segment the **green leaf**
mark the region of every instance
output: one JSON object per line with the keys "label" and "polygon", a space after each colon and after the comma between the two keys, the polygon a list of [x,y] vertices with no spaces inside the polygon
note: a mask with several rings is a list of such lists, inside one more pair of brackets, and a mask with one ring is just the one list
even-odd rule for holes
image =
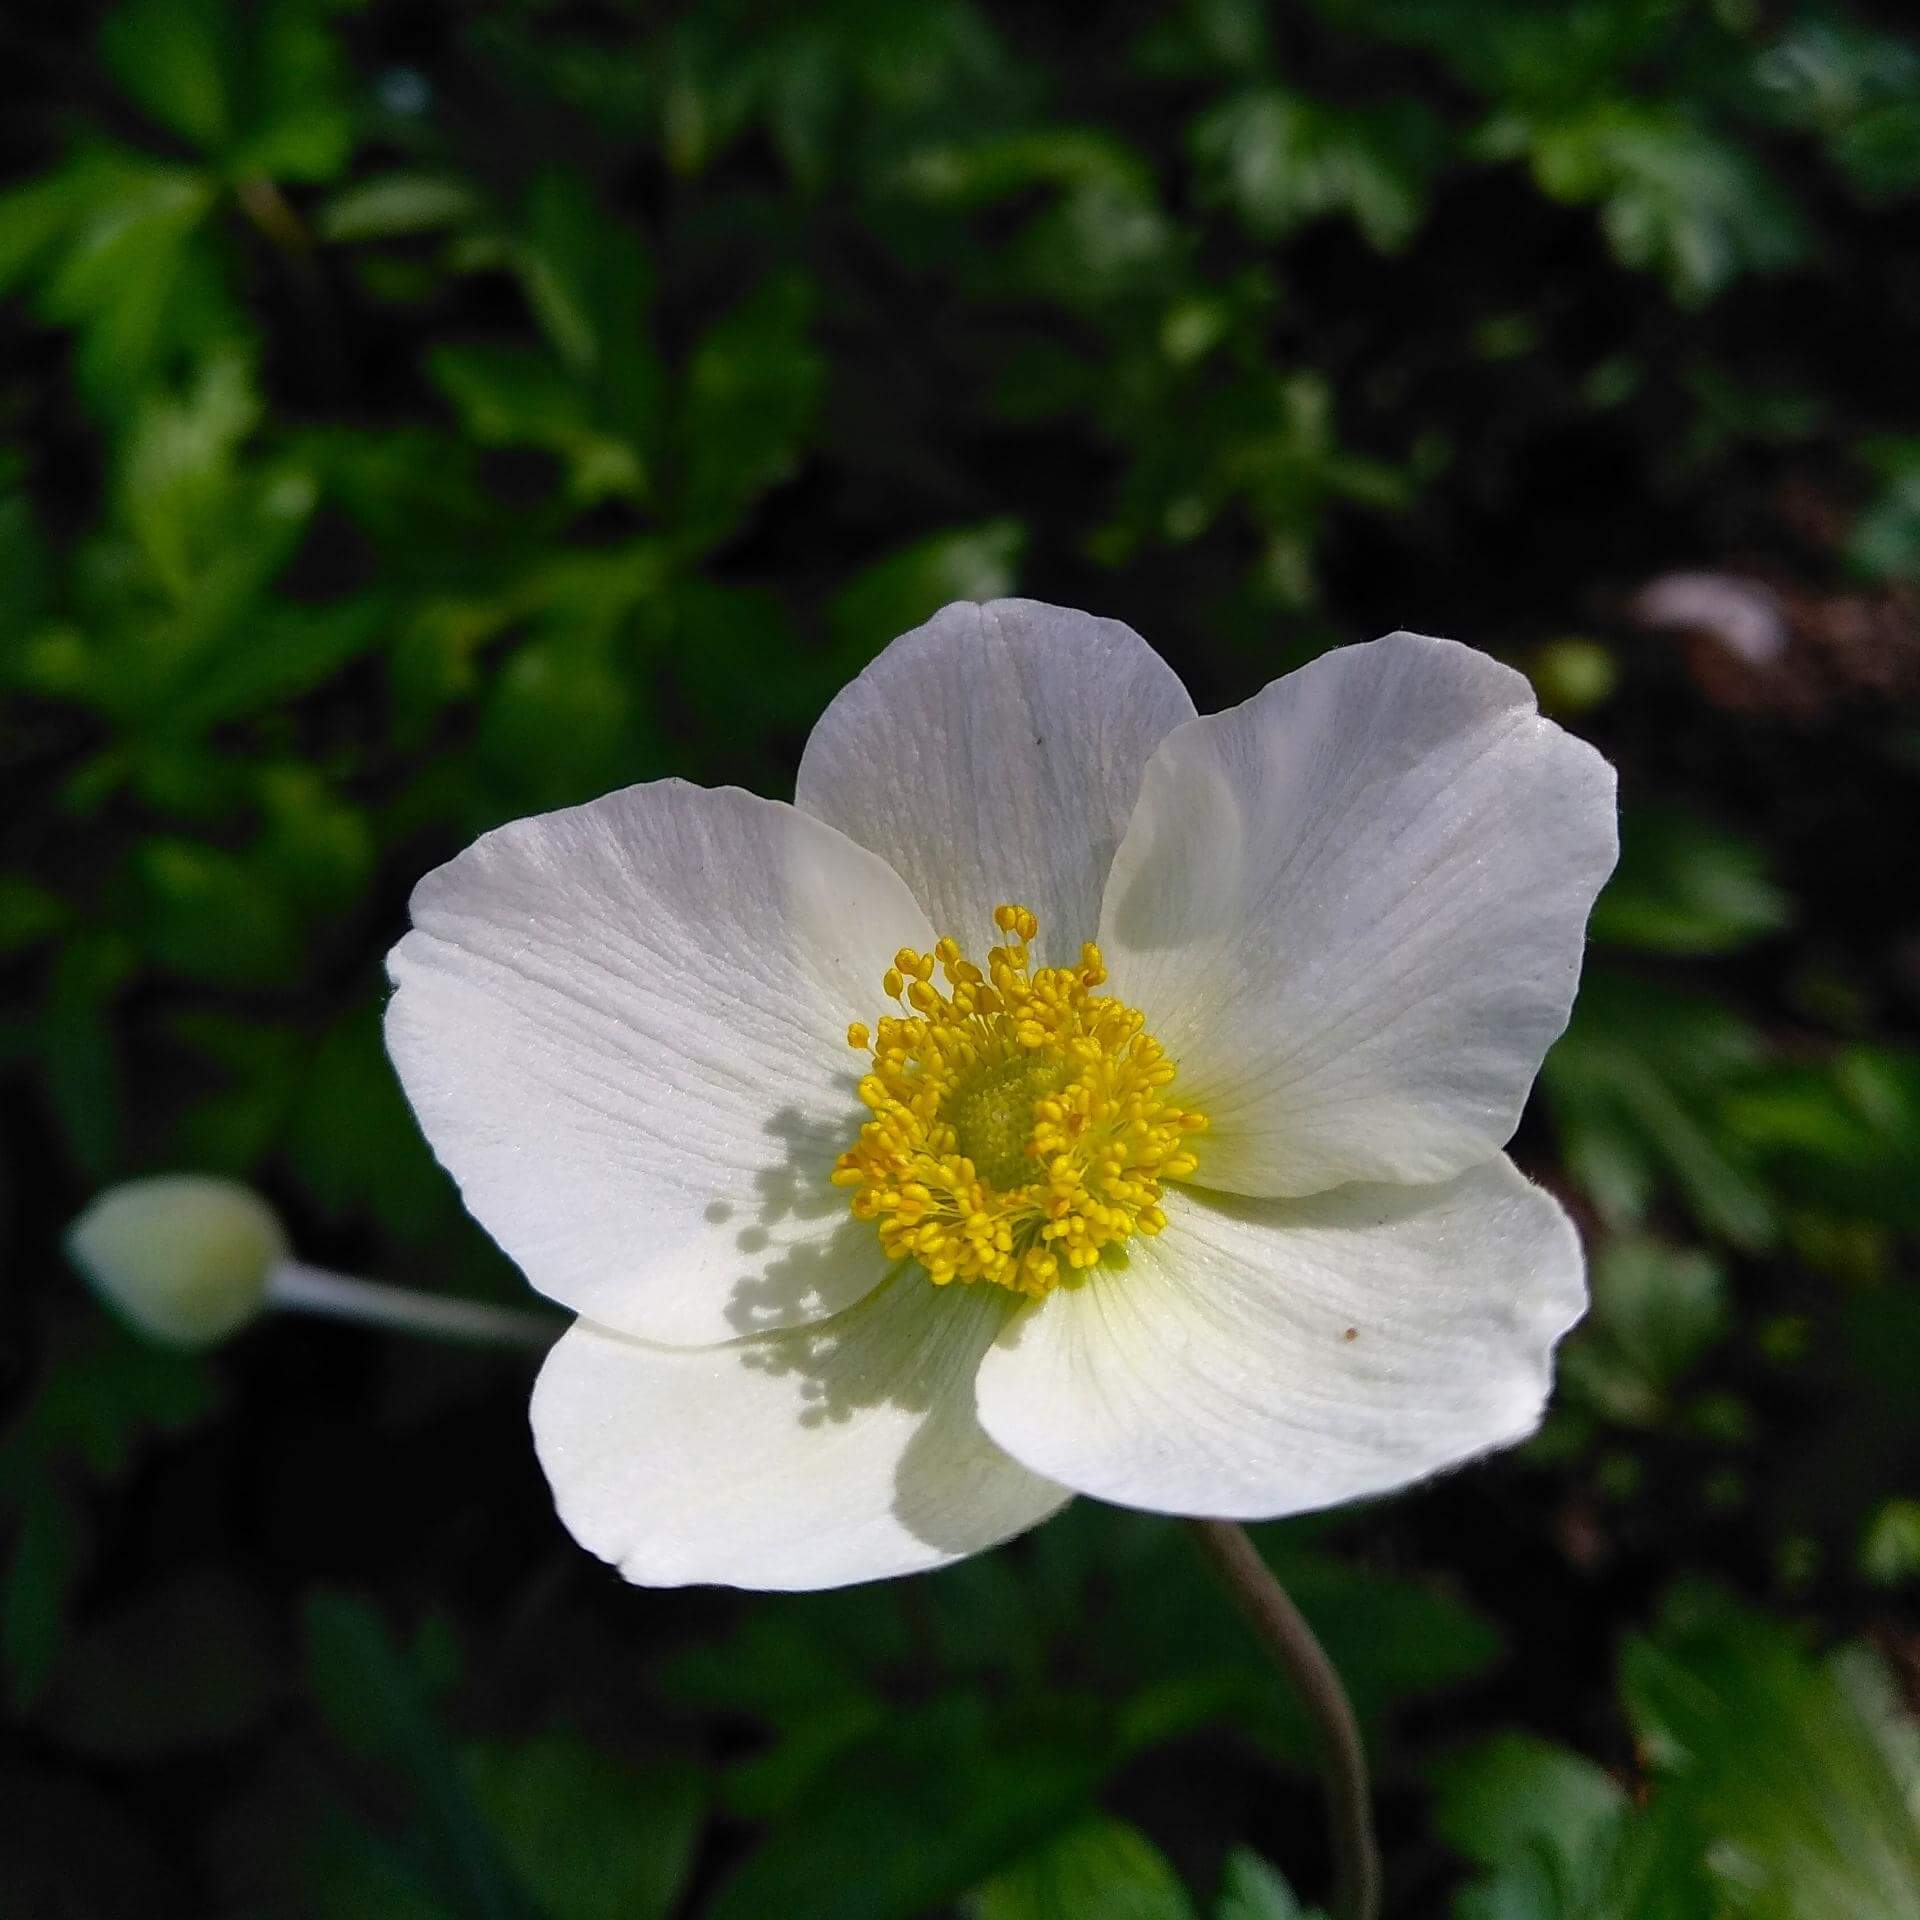
{"label": "green leaf", "polygon": [[202,171],[99,147],[76,154],[59,177],[66,220],[43,260],[36,305],[43,320],[79,331],[77,378],[83,394],[98,409],[119,421],[155,377],[200,352],[243,334],[204,229],[218,198],[216,181]]}
{"label": "green leaf", "polygon": [[272,178],[321,181],[343,168],[352,145],[352,121],[345,100],[346,72],[338,44],[326,21],[329,0],[262,0],[239,6],[232,0],[121,0],[103,26],[102,50],[119,84],[153,121],[234,174],[257,173]]}
{"label": "green leaf", "polygon": [[225,849],[182,838],[153,835],[135,852],[133,869],[139,900],[138,936],[148,955],[160,966],[187,978],[233,986],[266,985],[285,981],[298,970],[304,946],[286,900],[265,886],[255,864]]}
{"label": "green leaf", "polygon": [[[1257,1542],[1341,1671],[1362,1722],[1383,1717],[1390,1705],[1444,1693],[1485,1672],[1498,1659],[1502,1641],[1498,1627],[1464,1598],[1428,1576],[1392,1573],[1308,1548],[1284,1529],[1260,1528]],[[1275,1711],[1291,1715],[1291,1704],[1274,1701]]]}
{"label": "green leaf", "polygon": [[387,609],[378,598],[364,596],[325,606],[270,604],[260,608],[249,632],[233,632],[182,680],[168,717],[179,732],[196,732],[282,706],[321,686],[384,641]]}
{"label": "green leaf", "polygon": [[1875,1512],[1861,1540],[1856,1560],[1864,1576],[1877,1584],[1890,1587],[1908,1584],[1920,1575],[1920,1501],[1898,1498],[1885,1501]]}
{"label": "green leaf", "polygon": [[1698,955],[1734,951],[1786,926],[1792,918],[1791,903],[1770,877],[1766,853],[1750,840],[1677,810],[1631,809],[1622,820],[1620,862],[1594,909],[1590,932],[1595,942],[1664,953]]}
{"label": "green leaf", "polygon": [[327,922],[357,906],[373,874],[375,854],[371,827],[364,813],[343,798],[319,773],[306,767],[288,766],[265,773],[260,780],[260,800],[266,824],[253,855],[264,871],[271,874],[277,889],[310,921]]}
{"label": "green leaf", "polygon": [[365,1920],[376,1914],[383,1920],[464,1920],[472,1909],[440,1894],[401,1848],[365,1828],[340,1809],[323,1807],[313,1822],[317,1830],[302,1839],[286,1912],[305,1916],[310,1908],[316,1920]]}
{"label": "green leaf", "polygon": [[808,337],[813,303],[810,287],[796,276],[773,279],[710,329],[695,346],[685,373],[678,433],[681,473],[675,510],[681,538],[693,552],[703,551],[730,534],[764,492],[796,472],[824,381],[825,362]]}
{"label": "green leaf", "polygon": [[703,1818],[705,1796],[697,1778],[686,1767],[634,1767],[571,1738],[549,1734],[527,1743],[469,1746],[462,1755],[474,1798],[496,1831],[508,1862],[539,1904],[544,1920],[664,1920],[675,1910],[687,1878]]}
{"label": "green leaf", "polygon": [[1703,304],[1744,273],[1778,270],[1798,263],[1809,246],[1804,224],[1797,209],[1754,155],[1667,103],[1609,100],[1563,116],[1496,125],[1487,141],[1493,152],[1514,146],[1527,151],[1538,186],[1555,200],[1599,204],[1604,231],[1616,256],[1629,267],[1658,271],[1682,304]]}
{"label": "green leaf", "polygon": [[1576,1396],[1605,1417],[1633,1425],[1654,1424],[1669,1411],[1672,1391],[1707,1348],[1725,1335],[1730,1318],[1724,1276],[1717,1262],[1701,1251],[1669,1248],[1651,1240],[1619,1239],[1608,1242],[1593,1265],[1591,1313],[1562,1353],[1563,1377]]}
{"label": "green leaf", "polygon": [[1246,1847],[1235,1847],[1224,1862],[1221,1889],[1211,1913],[1211,1920],[1328,1920],[1321,1910],[1303,1908],[1282,1876],[1269,1862]]}
{"label": "green leaf", "polygon": [[780,780],[782,768],[766,754],[769,739],[804,725],[823,708],[845,677],[834,655],[807,647],[779,597],[762,589],[729,586],[703,577],[683,578],[648,612],[650,625],[658,620],[655,643],[671,662],[671,683],[676,697],[703,727],[727,738],[732,761],[750,785]]}
{"label": "green leaf", "polygon": [[1274,88],[1259,88],[1231,97],[1196,121],[1191,138],[1202,199],[1231,204],[1255,238],[1272,242],[1311,220],[1338,213],[1351,217],[1374,247],[1389,253],[1405,246],[1420,222],[1443,144],[1440,123],[1424,105],[1410,101],[1390,107],[1360,110],[1334,107]]}
{"label": "green leaf", "polygon": [[1699,1920],[1711,1910],[1699,1863],[1704,1836],[1666,1803],[1639,1810],[1605,1771],[1574,1754],[1527,1735],[1502,1734],[1444,1757],[1434,1769],[1436,1830],[1452,1847],[1486,1869],[1455,1899],[1454,1920]]}
{"label": "green leaf", "polygon": [[62,929],[70,913],[62,899],[23,874],[0,873],[0,959],[28,950]]}
{"label": "green leaf", "polygon": [[1263,68],[1270,58],[1271,24],[1259,0],[1189,0],[1187,5],[1163,10],[1135,44],[1130,61],[1143,72],[1179,79],[1209,77],[1217,73],[1236,75]]}
{"label": "green leaf", "polygon": [[85,209],[89,197],[87,180],[72,167],[0,194],[0,291],[10,291],[44,261]]}
{"label": "green leaf", "polygon": [[316,1594],[304,1612],[309,1689],[328,1727],[351,1753],[382,1768],[403,1785],[416,1813],[418,1846],[435,1885],[454,1913],[477,1920],[537,1920],[473,1799],[451,1747],[430,1712],[420,1680],[371,1605],[341,1594]]}
{"label": "green leaf", "polygon": [[534,811],[580,802],[621,782],[623,751],[634,709],[633,686],[615,667],[608,648],[590,636],[563,633],[535,640],[515,650],[494,681],[481,713],[476,752],[496,791],[517,810]]}
{"label": "green leaf", "polygon": [[186,1055],[208,1063],[219,1084],[186,1103],[180,1113],[167,1157],[173,1163],[244,1179],[256,1174],[279,1140],[303,1064],[304,1037],[289,1025],[255,1022],[212,1011],[184,1011],[167,1022],[168,1035]]}
{"label": "green leaf", "polygon": [[1833,161],[1865,199],[1886,201],[1920,189],[1920,51],[1909,42],[1838,14],[1806,13],[1791,22],[1755,61],[1755,79],[1781,122],[1820,135]]}
{"label": "green leaf", "polygon": [[428,358],[429,373],[459,412],[465,432],[481,445],[519,445],[543,448],[559,456],[568,465],[570,497],[582,507],[610,497],[638,498],[644,494],[646,475],[642,451],[597,421],[594,391],[539,348],[517,345],[446,344],[435,347]]}
{"label": "green leaf", "polygon": [[645,332],[652,288],[649,266],[635,235],[606,216],[586,182],[557,170],[547,170],[533,181],[508,246],[508,260],[518,273],[533,314],[563,363],[580,374],[615,369],[631,354],[645,355]]}
{"label": "green leaf", "polygon": [[1574,0],[1573,4],[1530,4],[1528,0],[1504,0],[1490,7],[1481,0],[1322,0],[1322,4],[1356,10],[1369,28],[1385,37],[1426,47],[1469,84],[1485,94],[1537,106],[1587,100],[1614,92],[1673,35],[1674,10],[1666,0]]}
{"label": "green leaf", "polygon": [[356,138],[350,97],[353,80],[330,17],[354,0],[255,0],[227,30],[241,33],[247,56],[244,127],[227,161],[234,170],[280,180],[323,183],[337,178],[349,162]]}
{"label": "green leaf", "polygon": [[335,1219],[371,1214],[403,1246],[419,1245],[444,1229],[458,1213],[451,1186],[437,1170],[382,1045],[377,1006],[367,1005],[354,1010],[325,1032],[293,1097],[285,1145],[292,1169],[303,1191],[324,1216]]}
{"label": "green leaf", "polygon": [[830,1776],[841,1755],[882,1734],[889,1721],[889,1708],[871,1672],[875,1666],[900,1660],[906,1645],[899,1613],[883,1589],[849,1590],[795,1600],[775,1612],[748,1613],[724,1641],[691,1649],[670,1662],[663,1677],[671,1697],[709,1712],[741,1715],[771,1731],[773,1740],[731,1771],[726,1792],[731,1807],[744,1816],[764,1817],[793,1808],[805,1792]]}
{"label": "green leaf", "polygon": [[[1209,533],[1230,512],[1260,544],[1259,569],[1248,591],[1267,606],[1307,607],[1315,598],[1314,558],[1324,525],[1335,508],[1349,501],[1378,510],[1400,507],[1408,496],[1408,478],[1383,462],[1355,455],[1341,445],[1332,386],[1316,371],[1261,368],[1230,380],[1209,378],[1204,350],[1194,370],[1138,423],[1139,452],[1124,480],[1117,519],[1097,536],[1102,558],[1121,560],[1142,540],[1186,547]],[[1264,301],[1250,294],[1247,304],[1257,312]]]}
{"label": "green leaf", "polygon": [[1152,183],[1121,176],[1079,182],[1042,209],[998,258],[995,275],[1003,298],[1044,300],[1095,318],[1127,300],[1146,300],[1170,290],[1182,240],[1180,229],[1168,216]]}
{"label": "green leaf", "polygon": [[69,1603],[93,1548],[83,1495],[89,1486],[121,1480],[153,1438],[185,1430],[208,1415],[216,1400],[210,1375],[199,1358],[158,1349],[131,1336],[100,1313],[60,1325],[36,1382],[0,1438],[0,1509],[17,1517],[0,1603],[0,1648],[12,1697],[22,1704],[36,1695],[51,1676],[65,1636]]}
{"label": "green leaf", "polygon": [[1568,1166],[1610,1221],[1624,1227],[1642,1220],[1664,1181],[1675,1185],[1704,1226],[1738,1247],[1767,1245],[1778,1231],[1774,1203],[1748,1155],[1720,1123],[1722,1103],[1762,1074],[1767,1059],[1759,1034],[1715,999],[1681,993],[1604,969],[1590,967],[1567,1032],[1547,1057],[1542,1081],[1565,1141]]}
{"label": "green leaf", "polygon": [[136,412],[116,477],[120,508],[153,573],[175,598],[186,598],[228,525],[238,478],[237,453],[260,421],[261,406],[250,358],[240,352],[210,354],[184,392],[153,396]]}
{"label": "green leaf", "polygon": [[1185,1889],[1162,1853],[1135,1827],[1101,1814],[1089,1816],[1001,1871],[975,1891],[966,1904],[968,1920],[1081,1920],[1097,1914],[1103,1920],[1194,1920],[1194,1910]]}
{"label": "green leaf", "polygon": [[1723,1912],[1744,1920],[1895,1920],[1920,1911],[1920,1830],[1914,1795],[1920,1784],[1920,1741],[1880,1663],[1862,1649],[1822,1661],[1814,1659],[1784,1626],[1711,1591],[1687,1591],[1676,1597],[1655,1634],[1629,1640],[1622,1657],[1622,1690],[1639,1739],[1661,1779],[1661,1791],[1683,1802],[1698,1830],[1712,1838],[1707,1857]]}
{"label": "green leaf", "polygon": [[397,172],[355,182],[327,199],[315,215],[314,228],[320,239],[341,245],[406,237],[469,225],[480,215],[485,204],[472,186],[454,177],[433,173]]}
{"label": "green leaf", "polygon": [[137,967],[134,953],[125,941],[104,931],[88,930],[70,939],[59,952],[51,972],[39,1030],[43,1067],[51,1102],[69,1153],[89,1178],[103,1182],[117,1167],[127,1115],[127,1092],[120,1048],[118,1003]]}
{"label": "green leaf", "polygon": [[1135,151],[1103,130],[1057,127],[1037,131],[995,132],[964,143],[920,146],[904,159],[888,183],[895,190],[936,205],[972,208],[991,204],[1039,188],[1100,191],[1126,201],[1149,189],[1151,176]]}
{"label": "green leaf", "polygon": [[121,0],[107,16],[102,29],[102,52],[121,88],[158,124],[206,154],[220,154],[235,134],[239,21],[227,0]]}
{"label": "green leaf", "polygon": [[1875,103],[1838,131],[1831,142],[1834,158],[1864,199],[1875,202],[1908,199],[1920,190],[1920,96]]}
{"label": "green leaf", "polygon": [[948,1695],[836,1754],[833,1764],[792,1806],[763,1843],[721,1887],[702,1920],[758,1920],[775,1911],[785,1920],[911,1920],[955,1897],[1080,1814],[1111,1756],[1088,1739],[1084,1718],[1039,1736],[991,1722],[978,1702]]}
{"label": "green leaf", "polygon": [[859,570],[836,594],[828,611],[837,649],[850,666],[866,663],[886,642],[918,625],[954,599],[985,601],[1006,596],[1014,589],[1017,562],[1029,536],[1018,521],[1004,518],[932,534]]}
{"label": "green leaf", "polygon": [[1776,1066],[1764,1079],[1729,1096],[1722,1111],[1725,1139],[1759,1159],[1785,1193],[1835,1214],[1910,1230],[1920,1226],[1920,1053],[1887,1047],[1854,1047],[1825,1064]]}
{"label": "green leaf", "polygon": [[1865,460],[1878,477],[1878,490],[1856,522],[1846,552],[1856,570],[1873,578],[1920,578],[1920,436],[1902,437],[1887,436],[1867,441],[1862,450]]}
{"label": "green leaf", "polygon": [[[1267,1658],[1177,1527],[1088,1509],[1071,1510],[1049,1526],[1035,1544],[1049,1561],[1074,1554],[1052,1579],[1045,1620],[1074,1639],[1084,1661],[1124,1702],[1118,1735],[1130,1750],[1223,1722],[1241,1728],[1287,1764],[1310,1765],[1316,1735],[1292,1693],[1272,1684]],[[1364,1728],[1377,1728],[1393,1706],[1443,1693],[1485,1671],[1499,1652],[1500,1637],[1484,1616],[1430,1580],[1392,1574],[1316,1550],[1297,1525],[1257,1529],[1256,1542],[1309,1620],[1341,1675]]]}
{"label": "green leaf", "polygon": [[1570,1877],[1584,1871],[1583,1863],[1609,1838],[1628,1807],[1627,1793],[1600,1766],[1524,1733],[1500,1734],[1447,1756],[1433,1769],[1435,1833],[1460,1854],[1484,1865],[1499,1866],[1538,1843]]}
{"label": "green leaf", "polygon": [[110,1483],[126,1476],[151,1440],[186,1431],[207,1417],[218,1403],[212,1375],[201,1359],[153,1346],[121,1330],[103,1315],[95,1315],[57,1340],[35,1393],[0,1447],[0,1485],[11,1491],[46,1470]]}
{"label": "green leaf", "polygon": [[135,410],[114,478],[119,518],[138,553],[139,575],[103,540],[101,554],[121,589],[103,607],[114,629],[102,640],[109,657],[90,696],[142,734],[181,738],[308,687],[371,643],[381,604],[370,595],[332,607],[276,604],[266,597],[270,584],[291,557],[318,500],[315,478],[301,465],[245,457],[261,413],[250,356],[234,347],[210,349],[183,390],[152,393]]}

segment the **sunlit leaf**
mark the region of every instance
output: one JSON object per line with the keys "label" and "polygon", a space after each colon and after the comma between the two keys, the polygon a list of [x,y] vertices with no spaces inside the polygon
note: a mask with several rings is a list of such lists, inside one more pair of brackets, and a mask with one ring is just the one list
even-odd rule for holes
{"label": "sunlit leaf", "polygon": [[1091,1815],[998,1873],[973,1893],[963,1908],[970,1920],[1079,1920],[1094,1913],[1115,1920],[1195,1920],[1195,1910],[1181,1882],[1166,1859],[1138,1829],[1103,1815]]}
{"label": "sunlit leaf", "polygon": [[323,239],[343,244],[392,239],[461,226],[479,215],[484,203],[469,184],[438,174],[397,172],[358,181],[328,199],[316,218],[316,230]]}
{"label": "sunlit leaf", "polygon": [[1484,1869],[1454,1900],[1453,1920],[1697,1920],[1709,1910],[1699,1857],[1706,1838],[1664,1802],[1637,1809],[1622,1786],[1593,1762],[1532,1736],[1506,1733],[1445,1756],[1434,1770],[1436,1828],[1451,1847]]}
{"label": "sunlit leaf", "polygon": [[1920,1825],[1914,1795],[1920,1784],[1920,1736],[1899,1711],[1883,1668],[1858,1650],[1838,1660],[1816,1661],[1786,1628],[1711,1591],[1679,1595],[1657,1633],[1629,1642],[1622,1663],[1623,1690],[1636,1730],[1667,1790],[1683,1799],[1708,1842],[1706,1855],[1724,1911],[1756,1920],[1890,1920],[1920,1909]]}

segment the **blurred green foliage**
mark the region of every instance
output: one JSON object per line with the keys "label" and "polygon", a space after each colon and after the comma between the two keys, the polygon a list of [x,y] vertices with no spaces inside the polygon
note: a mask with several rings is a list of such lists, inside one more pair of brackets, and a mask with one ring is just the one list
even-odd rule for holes
{"label": "blurred green foliage", "polygon": [[[1594,1254],[1594,1313],[1568,1346],[1555,1414],[1522,1455],[1368,1512],[1262,1534],[1347,1676],[1376,1752],[1394,1909],[1476,1920],[1899,1920],[1920,1910],[1913,1592],[1920,1577],[1920,945],[1910,845],[1920,771],[1920,413],[1905,375],[1920,326],[1920,42],[1897,8],[1823,0],[1214,0],[1042,9],[954,0],[645,6],[612,0],[111,0],[8,23],[27,102],[0,127],[0,773],[0,1308],[3,1312],[0,1873],[9,1913],[792,1920],[1306,1920],[1326,1873],[1304,1726],[1167,1525],[1079,1507],[1017,1547],[913,1584],[797,1599],[630,1593],[561,1538],[526,1445],[514,1364],[275,1325],[204,1361],[142,1351],[77,1293],[57,1236],[97,1184],[146,1168],[204,1167],[261,1182],[313,1257],[482,1296],[518,1287],[426,1155],[379,1049],[380,965],[416,876],[491,823],[669,772],[783,793],[814,714],[882,643],[947,600],[1021,590],[1129,619],[1217,706],[1332,644],[1409,623],[1510,656],[1623,768],[1625,857],[1596,917],[1587,988],[1515,1150],[1575,1208]],[[1723,612],[1653,620],[1646,583],[1680,571]]]}

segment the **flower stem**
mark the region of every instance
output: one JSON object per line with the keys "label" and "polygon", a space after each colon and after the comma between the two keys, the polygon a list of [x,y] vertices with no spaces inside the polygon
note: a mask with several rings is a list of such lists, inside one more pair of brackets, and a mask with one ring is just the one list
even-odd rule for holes
{"label": "flower stem", "polygon": [[268,1304],[434,1337],[490,1344],[548,1345],[566,1323],[547,1315],[430,1294],[345,1275],[290,1260],[277,1264],[267,1282]]}
{"label": "flower stem", "polygon": [[1338,1920],[1378,1920],[1381,1898],[1381,1868],[1374,1834],[1366,1759],[1357,1721],[1337,1672],[1310,1627],[1241,1526],[1228,1520],[1194,1519],[1188,1522],[1198,1546],[1291,1682],[1313,1720],[1319,1739],[1336,1869]]}

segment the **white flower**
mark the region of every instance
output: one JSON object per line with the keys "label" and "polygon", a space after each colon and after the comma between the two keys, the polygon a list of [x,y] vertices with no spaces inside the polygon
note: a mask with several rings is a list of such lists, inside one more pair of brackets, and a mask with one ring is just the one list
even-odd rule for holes
{"label": "white flower", "polygon": [[1522,676],[1459,644],[1404,634],[1329,654],[1232,710],[1200,718],[1172,671],[1126,626],[1025,601],[952,606],[892,646],[833,701],[807,743],[794,806],[663,780],[497,830],[421,882],[392,967],[388,1044],[424,1128],[475,1215],[542,1290],[581,1316],[551,1351],[533,1396],[533,1432],[566,1526],[634,1581],[809,1589],[940,1565],[1030,1528],[1077,1491],[1152,1511],[1247,1518],[1299,1512],[1397,1487],[1528,1434],[1549,1390],[1552,1347],[1585,1304],[1581,1251],[1567,1219],[1500,1152],[1573,997],[1588,910],[1616,855],[1612,774],[1595,752],[1540,717]]}
{"label": "white flower", "polygon": [[165,1174],[124,1183],[97,1196],[67,1232],[68,1255],[103,1299],[137,1330],[164,1345],[191,1349],[215,1345],[258,1317],[268,1306],[271,1277],[288,1257],[287,1239],[275,1212],[252,1190],[229,1180],[195,1174]]}
{"label": "white flower", "polygon": [[404,1289],[312,1266],[295,1258],[284,1225],[268,1201],[252,1189],[225,1178],[191,1173],[151,1175],[114,1186],[97,1195],[67,1231],[68,1256],[106,1304],[136,1331],[165,1346],[208,1349],[241,1331],[271,1309],[313,1313],[433,1338],[522,1345],[551,1339],[552,1317]]}

